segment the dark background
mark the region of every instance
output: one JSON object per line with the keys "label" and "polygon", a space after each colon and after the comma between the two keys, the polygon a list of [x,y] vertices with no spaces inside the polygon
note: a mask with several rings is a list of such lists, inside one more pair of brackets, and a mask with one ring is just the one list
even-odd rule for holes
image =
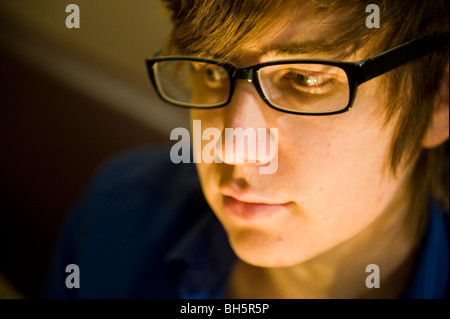
{"label": "dark background", "polygon": [[[50,259],[65,218],[99,166],[108,158],[126,150],[170,143],[168,132],[184,120],[184,115],[165,105],[159,104],[146,77],[143,59],[157,50],[168,31],[167,19],[157,0],[110,1],[107,9],[98,1],[78,1],[81,13],[81,29],[69,31],[65,26],[65,6],[71,2],[55,0],[31,1],[19,1],[0,2],[0,272],[4,279],[0,284],[16,291],[11,297],[38,298]],[[81,80],[67,81],[63,77],[71,78],[70,68],[66,70],[59,65],[42,67],[39,57],[41,49],[51,61],[53,56],[63,57],[68,65],[81,62],[96,72],[134,89],[148,99],[149,109],[132,103],[132,94],[128,92],[130,103],[117,103],[113,106],[104,99],[95,96],[75,84]],[[164,125],[157,116],[165,113],[175,120]],[[109,91],[100,87],[91,89],[107,97]],[[20,43],[29,45],[24,48]]]}

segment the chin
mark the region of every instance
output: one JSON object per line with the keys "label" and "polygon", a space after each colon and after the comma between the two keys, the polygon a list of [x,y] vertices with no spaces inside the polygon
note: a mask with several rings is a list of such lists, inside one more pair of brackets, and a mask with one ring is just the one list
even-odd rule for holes
{"label": "chin", "polygon": [[229,232],[229,241],[232,248],[236,255],[243,261],[254,266],[268,268],[275,268],[290,267],[302,263],[308,259],[306,252],[296,248],[296,254],[293,254],[292,246],[287,242],[266,234],[263,231],[250,229]]}

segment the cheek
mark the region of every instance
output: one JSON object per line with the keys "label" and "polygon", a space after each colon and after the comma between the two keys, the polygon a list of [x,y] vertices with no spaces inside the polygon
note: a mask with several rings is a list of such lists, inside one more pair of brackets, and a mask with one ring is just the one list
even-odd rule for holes
{"label": "cheek", "polygon": [[[218,188],[220,181],[232,174],[233,166],[201,163],[197,164],[204,193],[211,206],[226,227],[234,249],[243,257],[261,264],[272,262],[278,266],[292,264],[309,258],[351,237],[369,225],[383,210],[394,194],[399,183],[390,177],[387,161],[389,157],[390,142],[393,129],[389,127],[381,128],[380,120],[363,112],[370,110],[370,105],[360,103],[350,112],[333,117],[297,117],[290,115],[279,116],[269,127],[278,127],[278,170],[274,175],[258,176],[249,174],[244,176],[254,186],[263,188],[268,194],[281,197],[294,203],[291,213],[273,223],[256,228],[248,228],[235,225],[223,217]],[[221,116],[212,110],[191,112],[191,118],[202,120],[202,127],[213,127],[222,128]]]}
{"label": "cheek", "polygon": [[224,108],[220,108],[216,109],[204,109],[206,110],[198,109],[191,109],[189,113],[190,117],[191,125],[193,120],[201,120],[202,126],[202,128],[214,127],[220,129],[224,128],[223,127],[223,119],[224,117],[223,112]]}
{"label": "cheek", "polygon": [[389,176],[389,168],[388,161],[390,149],[390,143],[392,131],[388,128],[382,129],[380,123],[373,119],[367,118],[363,120],[357,117],[358,111],[351,115],[351,111],[333,118],[329,117],[304,121],[297,123],[283,123],[279,126],[287,129],[280,130],[279,136],[279,166],[280,178],[286,178],[289,189],[297,197],[299,202],[307,202],[311,205],[321,205],[325,208],[344,206],[356,201],[376,200],[381,194],[377,193],[382,184]]}

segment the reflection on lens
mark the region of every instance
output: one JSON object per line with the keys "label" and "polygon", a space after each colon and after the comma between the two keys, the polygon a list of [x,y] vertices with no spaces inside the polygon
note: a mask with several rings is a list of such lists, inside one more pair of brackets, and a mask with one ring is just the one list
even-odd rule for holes
{"label": "reflection on lens", "polygon": [[281,64],[277,65],[266,66],[260,69],[258,73],[260,85],[264,94],[271,104],[277,107],[287,110],[311,113],[321,113],[332,112],[344,109],[348,104],[350,96],[350,91],[347,76],[344,70],[340,68],[328,65],[320,64]]}
{"label": "reflection on lens", "polygon": [[230,90],[230,82],[228,72],[222,67],[212,63],[182,60],[158,62],[155,65],[155,77],[158,88],[163,98],[173,103],[181,105],[201,107],[208,107],[220,105],[227,101]]}

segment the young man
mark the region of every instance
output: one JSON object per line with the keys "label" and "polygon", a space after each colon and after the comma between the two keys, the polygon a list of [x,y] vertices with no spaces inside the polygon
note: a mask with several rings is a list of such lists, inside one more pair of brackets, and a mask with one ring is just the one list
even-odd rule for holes
{"label": "young man", "polygon": [[[143,152],[121,158],[105,168],[68,222],[53,266],[46,297],[256,298],[444,298],[448,291],[448,147],[449,123],[448,88],[448,7],[447,2],[338,1],[166,0],[175,26],[170,41],[160,56],[146,60],[150,76],[159,95],[169,103],[191,108],[194,164],[173,164],[174,154],[167,151]],[[82,276],[80,288],[67,289],[65,267],[69,264],[78,264]],[[379,10],[379,28],[368,22],[374,2]],[[227,139],[227,129],[237,134]]]}

